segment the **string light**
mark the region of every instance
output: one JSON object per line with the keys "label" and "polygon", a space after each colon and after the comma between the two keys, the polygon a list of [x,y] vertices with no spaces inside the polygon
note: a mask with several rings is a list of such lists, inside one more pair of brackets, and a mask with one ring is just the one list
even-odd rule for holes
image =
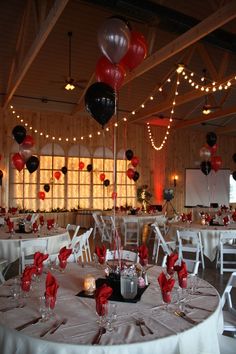
{"label": "string light", "polygon": [[[160,85],[158,85],[151,95],[149,94],[147,98],[143,101],[144,102],[135,109],[127,116],[135,115],[141,108],[145,108],[147,103],[154,100],[155,93],[157,94],[162,92],[164,86],[172,81],[171,77],[177,72],[178,77],[182,76],[190,86],[198,90],[209,92],[210,91],[214,92],[218,91],[227,90],[232,85],[232,81],[236,80],[236,76],[233,76],[229,79],[224,82],[218,82],[213,81],[208,78],[209,84],[205,86],[194,81],[192,77],[200,78],[201,81],[204,81],[199,75],[188,69],[182,64],[179,64],[177,69],[173,71],[169,77]],[[10,105],[10,109],[12,114],[23,123],[27,128],[28,124],[24,119],[20,117],[20,113],[16,115],[16,111],[12,105]],[[46,133],[40,132],[39,135],[48,139],[50,135]],[[174,113],[174,107],[176,103],[174,99],[172,103],[171,115],[175,114]],[[122,117],[120,121],[126,122],[128,121],[127,117]],[[176,83],[176,87],[180,85],[180,81],[181,80],[177,79]],[[162,143],[159,148],[164,146],[166,139],[164,138]],[[170,135],[169,134],[170,125],[168,125],[166,135]],[[114,123],[114,127],[118,127],[118,122]],[[92,138],[92,134],[88,134],[87,138]],[[71,140],[67,137],[64,141],[68,142]],[[74,137],[75,138],[71,138],[72,142],[78,140]],[[175,97],[179,94],[176,88]],[[29,126],[29,130],[33,130],[33,126]],[[38,129],[34,129],[34,133],[38,133]],[[155,145],[153,139],[151,138],[152,145]],[[109,132],[110,130],[108,126],[105,130]],[[50,139],[55,140],[56,139],[54,135]],[[85,136],[81,136],[80,139],[84,140]],[[98,130],[97,135],[102,135]],[[169,121],[172,122],[172,119]]]}
{"label": "string light", "polygon": [[182,71],[180,72],[179,73],[176,69],[177,73],[177,77],[175,91],[174,98],[172,104],[171,112],[169,120],[169,124],[168,124],[166,132],[161,144],[158,146],[156,145],[152,136],[150,124],[148,121],[147,126],[147,127],[149,138],[151,142],[152,147],[157,151],[160,151],[164,146],[164,145],[166,142],[170,133],[170,130],[171,124],[173,120],[172,118],[174,113],[174,108],[176,104],[176,97],[178,94],[178,89],[179,75],[180,75]]}

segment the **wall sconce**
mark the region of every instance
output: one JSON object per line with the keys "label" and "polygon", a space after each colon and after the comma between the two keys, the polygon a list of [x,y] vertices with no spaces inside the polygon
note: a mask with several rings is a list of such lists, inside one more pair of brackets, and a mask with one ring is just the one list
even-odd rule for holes
{"label": "wall sconce", "polygon": [[177,185],[178,175],[175,175],[173,179],[174,187],[178,186]]}
{"label": "wall sconce", "polygon": [[0,170],[0,186],[2,186],[2,184],[3,172],[4,171]]}

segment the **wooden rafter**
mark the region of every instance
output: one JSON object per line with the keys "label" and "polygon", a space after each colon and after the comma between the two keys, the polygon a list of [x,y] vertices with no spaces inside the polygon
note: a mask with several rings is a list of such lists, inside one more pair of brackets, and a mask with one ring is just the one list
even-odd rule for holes
{"label": "wooden rafter", "polygon": [[[172,99],[169,99],[159,104],[154,107],[148,108],[141,110],[133,116],[129,118],[129,123],[134,123],[138,121],[146,119],[160,112],[162,112],[172,107],[173,100],[173,96]],[[196,89],[180,95],[179,95],[177,99],[176,100],[176,107],[204,96],[206,95],[206,91],[196,90]],[[230,77],[226,77],[221,81],[226,82],[233,77],[231,76]],[[231,84],[236,86],[236,82],[234,79]],[[188,120],[188,125],[191,125],[192,120]]]}
{"label": "wooden rafter", "polygon": [[69,0],[55,0],[55,1],[47,17],[43,22],[35,39],[31,47],[25,57],[15,76],[15,80],[11,84],[10,88],[7,93],[4,100],[3,109],[5,109],[9,103],[13,96],[16,90],[19,86],[37,55],[45,42],[50,33],[57,21],[63,11]]}
{"label": "wooden rafter", "polygon": [[195,43],[210,33],[232,20],[236,17],[236,1],[233,0],[228,4],[221,8],[188,31],[178,37],[170,43],[164,47],[157,51],[151,56],[144,61],[138,68],[133,70],[130,74],[128,74],[125,80],[125,84],[142,75],[146,72],[152,69],[156,66],[165,61],[186,48]]}
{"label": "wooden rafter", "polygon": [[206,46],[202,43],[198,43],[197,45],[198,51],[203,60],[205,64],[204,70],[205,68],[210,75],[212,79],[212,80],[217,81],[219,80],[219,76],[216,68],[212,61],[208,52],[206,49]]}
{"label": "wooden rafter", "polygon": [[[224,126],[226,127],[218,128],[215,130],[216,134],[220,134],[218,135],[223,134],[221,135],[226,134],[236,132],[236,123],[233,123],[235,124]],[[235,119],[236,121],[236,118]]]}
{"label": "wooden rafter", "polygon": [[236,113],[236,106],[232,106],[234,107],[231,107],[219,110],[209,114],[206,118],[205,114],[198,117],[178,123],[175,125],[175,129],[183,128],[191,126],[196,125],[218,119],[222,117],[230,116],[231,115],[235,113]]}

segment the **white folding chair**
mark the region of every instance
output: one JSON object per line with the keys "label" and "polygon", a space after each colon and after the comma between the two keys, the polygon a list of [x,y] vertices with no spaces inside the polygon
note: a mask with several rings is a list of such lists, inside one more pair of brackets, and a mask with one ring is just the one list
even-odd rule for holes
{"label": "white folding chair", "polygon": [[94,228],[89,228],[91,229],[87,230],[83,236],[84,240],[83,245],[83,249],[85,252],[85,254],[87,262],[91,262],[92,260],[90,246],[89,239],[92,233],[93,229]]}
{"label": "white folding chair", "polygon": [[84,262],[84,255],[85,257],[87,262],[91,262],[92,258],[91,259],[91,254],[89,241],[89,237],[91,236],[93,229],[94,228],[91,228],[79,236],[75,236],[71,245],[72,250],[72,254],[69,256],[67,261],[70,262],[76,262],[79,257],[81,257],[81,260],[83,264]]}
{"label": "white folding chair", "polygon": [[232,288],[235,288],[234,291],[236,290],[236,272],[233,272],[230,277],[228,281],[224,291],[221,298],[221,306],[223,310],[224,324],[224,331],[227,331],[236,333],[236,310],[233,305],[231,296]]}
{"label": "white folding chair", "polygon": [[[139,260],[138,254],[134,252],[126,250],[121,250],[120,253],[120,259],[122,260],[129,261],[135,263],[137,263]],[[106,255],[106,261],[109,261],[118,260],[118,251],[114,250],[116,251],[107,250]]]}
{"label": "white folding chair", "polygon": [[140,240],[140,227],[139,222],[137,217],[127,216],[129,217],[123,217],[124,231],[124,245],[135,245],[139,246]]}
{"label": "white folding chair", "polygon": [[19,273],[21,273],[24,269],[26,265],[29,265],[34,263],[34,259],[33,257],[34,253],[38,251],[43,253],[47,253],[48,240],[47,239],[39,238],[35,239],[27,240],[21,240],[20,245],[20,250],[19,269]]}
{"label": "white folding chair", "polygon": [[8,269],[10,265],[8,261],[5,259],[0,259],[0,283],[2,283],[2,285],[5,281],[5,274],[6,274]]}
{"label": "white folding chair", "polygon": [[169,256],[171,253],[175,248],[175,241],[166,241],[163,236],[157,224],[155,223],[153,224],[152,225],[152,230],[154,231],[155,237],[154,242],[152,259],[153,259],[155,263],[157,263],[159,254],[160,248],[161,247],[165,255],[162,262],[162,266],[164,266],[166,262],[166,258],[168,254]]}
{"label": "white folding chair", "polygon": [[236,350],[236,338],[229,337],[221,334],[218,334],[218,338],[220,350],[220,354],[235,354]]}
{"label": "white folding chair", "polygon": [[107,240],[104,230],[105,226],[105,224],[101,217],[101,214],[97,212],[93,212],[92,214],[94,221],[94,227],[93,238],[95,239],[97,232],[99,233],[102,242]]}
{"label": "white folding chair", "polygon": [[106,241],[111,243],[112,239],[113,225],[112,223],[111,216],[104,215],[100,215],[100,217],[102,225],[102,242]]}
{"label": "white folding chair", "polygon": [[[159,228],[160,231],[164,237],[167,233],[167,217],[164,215],[157,215],[156,217],[155,215],[155,220],[151,223],[151,227],[153,224],[156,224]],[[156,235],[152,227],[151,228],[149,233],[148,240],[149,242],[152,238],[152,235],[154,235],[154,240],[156,236]]]}
{"label": "white folding chair", "polygon": [[[220,274],[222,274],[225,272],[231,272],[236,271],[236,261],[234,260],[229,259],[227,256],[236,256],[236,231],[234,230],[230,230],[228,231],[224,231],[220,233],[220,237],[217,254],[216,263],[216,267],[220,265]],[[225,267],[225,264],[226,266],[228,265],[232,267]],[[226,255],[227,258],[223,257]]]}
{"label": "white folding chair", "polygon": [[195,258],[195,262],[196,262],[200,261],[199,257],[201,257],[201,263],[203,270],[205,267],[203,249],[200,232],[192,230],[177,230],[178,247],[179,259],[183,259],[186,260],[186,258],[183,254],[183,252],[187,252],[194,253],[196,254]]}
{"label": "white folding chair", "polygon": [[79,225],[71,224],[67,224],[66,229],[69,233],[71,237],[71,245],[73,242],[73,238],[75,238],[78,234],[80,227]]}

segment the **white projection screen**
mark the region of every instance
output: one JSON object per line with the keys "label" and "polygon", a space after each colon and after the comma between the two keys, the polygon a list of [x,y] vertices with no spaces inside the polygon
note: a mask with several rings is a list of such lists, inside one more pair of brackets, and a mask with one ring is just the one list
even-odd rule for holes
{"label": "white projection screen", "polygon": [[198,205],[205,206],[209,207],[211,203],[217,203],[220,205],[229,205],[230,183],[230,169],[223,169],[216,172],[216,173],[212,170],[208,176],[205,176],[200,169],[186,169],[185,176],[185,205],[194,207]]}

